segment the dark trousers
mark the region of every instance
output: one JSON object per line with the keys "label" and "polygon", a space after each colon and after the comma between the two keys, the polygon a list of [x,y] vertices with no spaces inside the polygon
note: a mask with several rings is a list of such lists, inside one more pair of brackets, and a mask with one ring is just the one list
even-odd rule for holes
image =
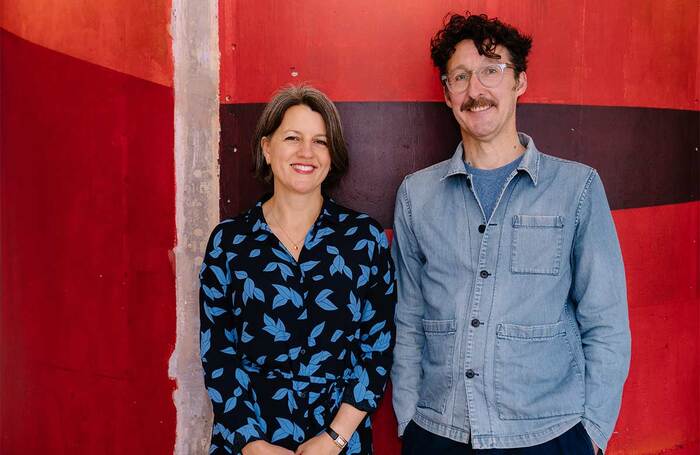
{"label": "dark trousers", "polygon": [[402,455],[423,455],[427,454],[436,455],[594,455],[592,443],[581,422],[563,434],[554,439],[535,446],[509,449],[485,449],[481,450],[473,449],[469,443],[460,443],[441,436],[436,435],[424,429],[411,421],[404,431],[403,439]]}

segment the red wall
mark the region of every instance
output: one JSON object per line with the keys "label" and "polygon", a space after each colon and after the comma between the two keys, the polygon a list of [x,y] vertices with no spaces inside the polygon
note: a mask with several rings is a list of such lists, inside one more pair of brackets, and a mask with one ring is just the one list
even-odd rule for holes
{"label": "red wall", "polygon": [[[459,139],[448,110],[442,108],[441,89],[429,59],[428,42],[447,12],[469,10],[495,15],[533,35],[534,44],[528,76],[529,87],[519,108],[518,125],[533,136],[542,151],[591,164],[600,170],[610,198],[626,264],[633,345],[631,372],[624,391],[622,410],[610,447],[610,454],[700,454],[700,227],[699,162],[697,150],[700,135],[697,1],[689,0],[670,2],[604,1],[575,2],[504,0],[418,2],[361,0],[350,2],[307,1],[293,2],[220,0],[220,15],[222,140],[221,145],[221,217],[237,213],[251,203],[262,189],[249,177],[249,138],[263,104],[278,87],[289,82],[311,81],[338,103],[350,148],[351,169],[336,197],[353,207],[367,211],[390,228],[394,193],[403,175],[447,157]],[[394,419],[387,396],[376,419],[375,446],[378,454],[399,454]]]}
{"label": "red wall", "polygon": [[172,453],[175,435],[175,411],[171,396],[174,384],[167,376],[168,359],[175,342],[175,284],[169,253],[175,242],[172,70],[168,29],[169,2],[96,2],[78,1],[50,5],[32,0],[4,2],[0,35],[1,124],[0,157],[1,300],[0,345],[0,454],[109,454]]}

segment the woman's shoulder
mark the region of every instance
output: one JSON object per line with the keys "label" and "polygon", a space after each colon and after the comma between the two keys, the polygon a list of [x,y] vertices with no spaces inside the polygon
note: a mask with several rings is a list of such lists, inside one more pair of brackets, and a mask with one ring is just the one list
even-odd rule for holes
{"label": "woman's shoulder", "polygon": [[210,237],[211,238],[218,236],[228,238],[239,238],[255,232],[261,229],[263,223],[259,219],[259,217],[255,216],[255,207],[254,207],[235,216],[222,219],[218,223],[212,230]]}
{"label": "woman's shoulder", "polygon": [[384,229],[378,221],[366,213],[349,208],[331,200],[330,209],[330,214],[333,219],[346,233],[346,235],[354,235],[365,236],[372,240],[376,240],[377,243],[383,244],[385,241]]}

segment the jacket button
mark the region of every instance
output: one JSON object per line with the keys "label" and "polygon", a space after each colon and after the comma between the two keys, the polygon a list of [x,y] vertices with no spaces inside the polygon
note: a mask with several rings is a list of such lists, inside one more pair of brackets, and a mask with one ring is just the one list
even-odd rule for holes
{"label": "jacket button", "polygon": [[478,228],[478,232],[483,234],[485,232],[486,226],[484,224],[480,224]]}
{"label": "jacket button", "polygon": [[481,278],[487,278],[491,275],[490,274],[488,271],[484,270],[483,269],[480,273]]}
{"label": "jacket button", "polygon": [[470,379],[474,377],[475,375],[474,371],[472,369],[468,369],[465,374],[466,377]]}
{"label": "jacket button", "polygon": [[476,328],[477,327],[479,327],[481,323],[480,322],[478,319],[472,319],[471,321],[471,325]]}

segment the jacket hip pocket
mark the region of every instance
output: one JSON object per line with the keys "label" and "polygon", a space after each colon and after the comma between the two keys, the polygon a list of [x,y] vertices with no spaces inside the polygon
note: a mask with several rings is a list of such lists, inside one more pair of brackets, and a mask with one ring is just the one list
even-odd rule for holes
{"label": "jacket hip pocket", "polygon": [[564,220],[564,216],[514,215],[512,225],[511,272],[525,274],[538,274],[559,275],[561,264]]}
{"label": "jacket hip pocket", "polygon": [[495,398],[499,417],[504,420],[531,419],[582,413],[584,404],[585,392],[582,372],[574,357],[570,343],[566,333],[566,323],[561,321],[553,324],[533,325],[498,324],[497,329],[495,356]]}
{"label": "jacket hip pocket", "polygon": [[422,322],[425,338],[422,366],[423,374],[417,407],[428,408],[440,413],[444,413],[449,393],[452,387],[452,364],[456,335],[456,320],[423,320]]}

